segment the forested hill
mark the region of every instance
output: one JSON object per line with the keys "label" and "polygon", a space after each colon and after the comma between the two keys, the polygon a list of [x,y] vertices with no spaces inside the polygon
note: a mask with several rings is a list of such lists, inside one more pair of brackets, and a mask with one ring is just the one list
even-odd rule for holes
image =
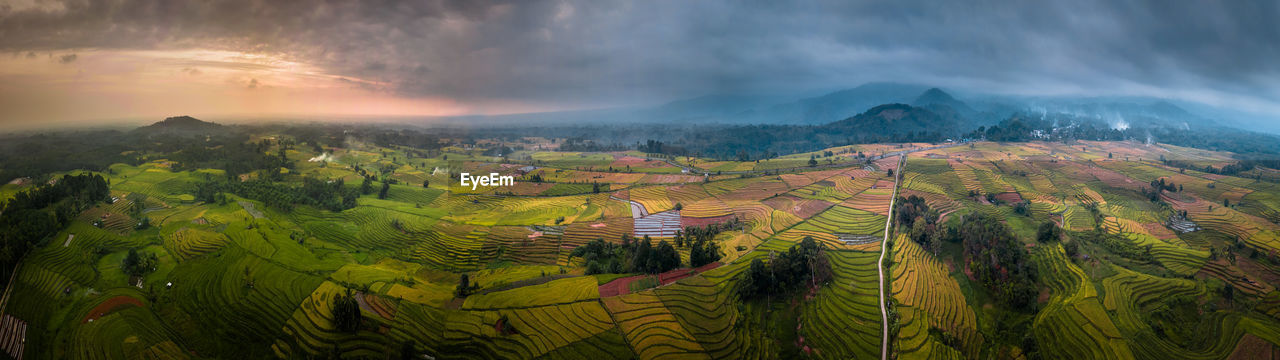
{"label": "forested hill", "polygon": [[927,109],[904,104],[887,104],[874,107],[858,115],[822,126],[820,130],[831,135],[844,135],[848,137],[861,137],[885,135],[890,136],[909,134],[926,134],[935,133],[937,138],[959,131],[959,125],[956,118],[945,118],[934,112]]}
{"label": "forested hill", "polygon": [[229,129],[217,123],[203,121],[189,116],[177,116],[167,118],[162,121],[146,126],[135,129],[135,133],[143,135],[186,136],[206,136],[215,133],[223,133],[228,131]]}

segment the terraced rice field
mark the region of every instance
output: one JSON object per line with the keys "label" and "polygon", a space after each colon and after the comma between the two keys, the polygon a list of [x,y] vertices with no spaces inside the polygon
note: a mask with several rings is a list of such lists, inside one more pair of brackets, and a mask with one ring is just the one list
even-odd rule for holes
{"label": "terraced rice field", "polygon": [[171,234],[165,238],[165,245],[167,250],[184,260],[204,254],[216,251],[226,244],[228,239],[224,235],[209,231],[184,228]]}
{"label": "terraced rice field", "polygon": [[653,291],[637,293],[603,299],[602,302],[639,357],[647,359],[678,358],[711,358],[706,353],[706,349],[687,331]]}
{"label": "terraced rice field", "polygon": [[803,309],[801,320],[811,334],[819,334],[806,339],[812,347],[818,349],[824,358],[874,358],[880,355],[880,324],[881,318],[878,306],[876,271],[877,252],[849,251],[828,251],[834,272],[832,284],[821,289],[810,305]]}
{"label": "terraced rice field", "polygon": [[1098,296],[1098,292],[1083,270],[1068,261],[1060,246],[1038,248],[1033,257],[1048,276],[1048,283],[1051,293],[1049,301],[1036,317],[1034,326],[1039,344],[1053,353],[1073,358],[1109,358],[1128,359],[1134,357],[1129,344],[1106,312]]}
{"label": "terraced rice field", "polygon": [[[1029,350],[1048,358],[1215,359],[1273,349],[1280,340],[1280,293],[1269,251],[1280,247],[1280,184],[1174,168],[1152,159],[1180,154],[1227,165],[1229,156],[1157,144],[1119,143],[974,143],[908,154],[910,166],[899,169],[896,156],[841,168],[807,168],[808,154],[793,154],[757,163],[681,157],[674,161],[713,171],[788,169],[767,174],[693,175],[634,151],[605,153],[517,150],[506,164],[476,147],[446,147],[438,153],[352,142],[332,152],[333,162],[298,164],[281,183],[295,184],[302,175],[344,180],[354,190],[364,171],[387,169],[404,184],[392,184],[385,199],[361,194],[354,208],[335,212],[299,204],[289,212],[229,193],[225,204],[196,202],[191,194],[204,176],[227,176],[212,170],[173,172],[164,160],[112,167],[111,194],[123,200],[90,208],[28,255],[15,277],[0,325],[0,348],[11,358],[302,358],[327,356],[397,358],[406,345],[416,357],[514,359],[879,358],[881,333],[876,270],[895,185],[887,169],[902,170],[900,196],[921,196],[944,228],[973,213],[987,214],[1007,224],[1033,261],[1041,294],[1030,311],[1011,310],[968,272],[960,239],[932,248],[910,240],[906,229],[892,230],[887,285],[891,309],[891,359],[1021,358]],[[682,228],[735,220],[742,225],[714,236],[721,260],[697,269],[689,267],[690,245],[677,246],[681,267],[665,273],[586,274],[586,260],[568,255],[594,239],[620,245],[625,235],[669,241]],[[808,236],[820,241],[831,270],[831,283],[759,300],[743,300],[738,291],[751,260],[774,258]],[[532,162],[544,182],[466,193],[451,189],[450,166],[512,174]],[[1037,227],[1047,221],[1064,228],[1066,243],[1097,227],[1155,260],[1132,261],[1097,244],[1085,244],[1070,258],[1060,243],[1035,241]],[[1191,338],[1181,338],[1151,319],[1175,296],[1195,299]],[[336,330],[333,299],[349,290],[356,296],[362,321],[355,333]],[[130,248],[158,259],[136,287],[120,265]],[[144,193],[152,228],[135,230],[127,195]],[[1185,191],[1166,191],[1154,202],[1139,191],[1157,178],[1184,185]],[[929,144],[856,145],[873,156]],[[780,312],[796,316],[793,330],[760,323]],[[607,291],[611,283],[653,278],[652,283]],[[290,159],[316,157],[300,147],[286,150]],[[455,292],[464,274],[473,287],[465,297]],[[1184,210],[1195,227],[1180,227],[1176,221]],[[1231,286],[1235,300],[1225,299],[1223,285]],[[10,196],[16,186],[5,185],[0,196]],[[853,160],[842,147],[834,158]],[[1085,207],[1096,206],[1100,221]]]}
{"label": "terraced rice field", "polygon": [[[933,353],[950,354],[961,357],[975,357],[983,342],[982,336],[977,330],[977,320],[974,311],[968,304],[957,282],[949,276],[950,270],[917,244],[904,237],[895,242],[895,265],[891,270],[893,299],[899,304],[899,311],[908,315],[903,317],[904,329],[914,329],[911,334],[901,334],[895,347],[905,358],[929,358]],[[939,329],[959,340],[960,348],[948,347],[937,339],[931,339],[927,331],[930,327]]]}

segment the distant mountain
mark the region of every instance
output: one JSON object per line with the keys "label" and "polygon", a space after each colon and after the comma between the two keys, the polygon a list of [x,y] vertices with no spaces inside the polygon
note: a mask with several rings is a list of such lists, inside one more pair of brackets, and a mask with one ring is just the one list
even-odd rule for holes
{"label": "distant mountain", "polygon": [[203,121],[190,116],[180,116],[170,117],[143,128],[158,129],[182,130],[220,128],[223,126],[216,123]]}
{"label": "distant mountain", "polygon": [[203,121],[189,116],[177,116],[167,118],[162,121],[157,122],[147,126],[137,128],[134,132],[150,135],[206,135],[212,133],[222,132],[228,129],[224,126],[216,123]]}

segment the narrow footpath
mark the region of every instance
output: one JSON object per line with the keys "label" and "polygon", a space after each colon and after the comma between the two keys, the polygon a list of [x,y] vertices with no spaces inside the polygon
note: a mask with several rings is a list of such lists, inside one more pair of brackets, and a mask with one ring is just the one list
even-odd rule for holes
{"label": "narrow footpath", "polygon": [[889,216],[886,222],[884,237],[882,244],[882,249],[877,266],[879,282],[879,305],[882,318],[882,360],[887,360],[887,352],[889,339],[888,332],[887,311],[886,307],[885,292],[884,258],[887,252],[888,242],[890,234],[890,228],[892,223],[894,206],[906,159],[906,152],[900,155],[899,165],[895,171],[895,180],[894,189],[889,210]]}

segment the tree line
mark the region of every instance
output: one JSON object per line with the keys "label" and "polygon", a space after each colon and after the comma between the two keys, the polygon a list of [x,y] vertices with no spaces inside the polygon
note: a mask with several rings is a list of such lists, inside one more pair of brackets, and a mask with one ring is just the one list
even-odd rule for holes
{"label": "tree line", "polygon": [[811,237],[807,236],[796,245],[781,253],[766,263],[759,257],[754,258],[745,272],[740,275],[741,279],[737,286],[737,294],[744,299],[754,299],[769,296],[783,296],[805,287],[828,283],[832,277],[831,267],[823,246]]}
{"label": "tree line", "polygon": [[28,251],[42,243],[46,239],[65,227],[81,212],[100,202],[111,200],[107,181],[101,175],[93,174],[82,175],[65,175],[51,184],[39,185],[18,193],[0,207],[4,209],[0,216],[0,240],[3,246],[0,250],[0,284],[6,285],[17,263]]}
{"label": "tree line", "polygon": [[681,262],[679,254],[675,248],[664,239],[655,246],[647,235],[640,239],[636,239],[628,234],[622,234],[621,239],[621,244],[608,242],[598,238],[574,249],[569,258],[578,257],[586,261],[586,274],[590,275],[605,273],[628,273],[639,272],[653,274],[665,272],[678,268]]}
{"label": "tree line", "polygon": [[345,186],[343,179],[331,180],[323,180],[312,178],[303,178],[302,186],[293,186],[264,179],[257,179],[243,182],[235,181],[209,180],[198,184],[195,193],[197,199],[209,203],[220,201],[219,194],[225,191],[246,198],[261,201],[268,206],[285,211],[291,211],[296,204],[307,205],[336,212],[356,207],[360,192],[357,188]]}

